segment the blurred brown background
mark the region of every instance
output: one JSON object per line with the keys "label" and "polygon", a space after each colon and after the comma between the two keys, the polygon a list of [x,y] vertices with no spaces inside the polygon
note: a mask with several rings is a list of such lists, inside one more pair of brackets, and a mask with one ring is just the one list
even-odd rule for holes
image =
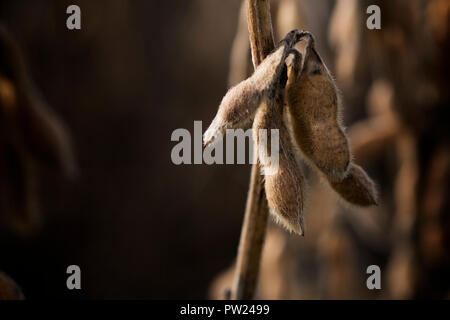
{"label": "blurred brown background", "polygon": [[[203,120],[203,130],[210,123],[227,88],[230,71],[230,54],[238,29],[240,0],[142,1],[23,1],[0,1],[0,22],[9,29],[23,50],[33,79],[48,103],[70,130],[79,168],[79,178],[71,183],[48,170],[39,170],[40,212],[42,227],[26,237],[4,231],[0,237],[0,268],[18,283],[27,298],[149,298],[204,298],[213,295],[210,286],[221,272],[232,264],[236,253],[250,173],[249,166],[172,165],[170,157],[172,130],[186,128],[193,133],[193,120]],[[309,29],[316,36],[319,51],[342,89],[345,105],[344,117],[347,126],[373,117],[369,106],[381,106],[375,114],[390,113],[393,108],[399,122],[386,136],[380,146],[369,146],[369,162],[363,164],[380,187],[381,205],[368,211],[346,208],[329,199],[319,182],[311,187],[311,209],[307,216],[310,234],[301,239],[280,232],[275,225],[269,232],[265,254],[273,256],[273,277],[261,282],[260,298],[287,298],[446,297],[450,294],[448,184],[448,65],[449,13],[447,1],[434,0],[437,10],[424,1],[360,1],[357,10],[351,0],[342,5],[352,16],[340,18],[336,8],[341,1],[273,1],[274,24],[279,35],[293,27]],[[381,265],[384,294],[367,293],[365,268],[371,264]],[[382,11],[382,31],[368,31],[365,27],[365,8],[370,4],[379,4]],[[82,290],[78,292],[66,289],[66,267],[71,264],[80,265],[82,272]],[[82,15],[82,30],[69,32],[66,27],[66,7],[72,4],[80,5]],[[401,193],[412,183],[397,180],[402,168],[408,178],[414,175],[413,190],[402,198]],[[405,236],[396,239],[399,216],[409,216]],[[284,288],[280,278],[299,285],[300,289]],[[370,125],[363,122],[362,134],[353,134],[358,140]],[[388,272],[395,279],[404,279],[400,285],[389,279]],[[429,257],[425,254],[438,246],[438,252]],[[433,10],[435,19],[421,18]],[[400,261],[398,269],[392,267],[394,258]],[[423,79],[429,86],[416,83],[415,79]],[[403,285],[407,288],[399,293],[394,290]],[[433,20],[440,21],[436,27],[429,23]],[[281,294],[271,291],[277,285]],[[242,57],[249,60],[244,47]],[[415,208],[405,208],[412,201]]]}

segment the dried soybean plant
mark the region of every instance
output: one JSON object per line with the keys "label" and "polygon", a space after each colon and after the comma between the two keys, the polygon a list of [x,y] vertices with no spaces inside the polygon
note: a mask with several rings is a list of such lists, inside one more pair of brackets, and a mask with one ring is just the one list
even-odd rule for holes
{"label": "dried soybean plant", "polygon": [[[301,168],[301,159],[319,172],[330,185],[333,190],[349,203],[362,206],[376,204],[377,197],[374,185],[362,168],[352,162],[348,139],[341,123],[341,104],[337,90],[330,73],[315,49],[313,36],[309,32],[294,30],[288,33],[273,50],[273,34],[268,0],[246,0],[252,58],[255,68],[253,75],[231,88],[223,98],[216,116],[204,136],[204,145],[210,145],[222,138],[227,129],[246,129],[253,128],[253,140],[256,146],[258,160],[252,171],[249,195],[239,249],[236,272],[231,297],[235,299],[252,299],[255,290],[267,217],[264,195],[271,213],[279,223],[288,230],[304,236],[305,230],[303,214],[306,184]],[[272,145],[271,139],[279,139],[279,166],[273,173],[273,165],[266,156],[272,151],[266,145]],[[266,144],[260,142],[259,129],[266,129],[268,134],[273,129],[279,129],[279,136],[269,136]],[[262,173],[272,171],[264,177],[264,183],[260,177],[260,169]]]}
{"label": "dried soybean plant", "polygon": [[8,228],[21,235],[26,235],[33,231],[39,222],[38,211],[38,200],[36,186],[37,169],[47,167],[67,177],[73,177],[76,171],[76,166],[71,144],[66,129],[59,119],[44,102],[30,76],[25,64],[22,54],[13,38],[6,29],[0,26],[0,220],[0,226]]}

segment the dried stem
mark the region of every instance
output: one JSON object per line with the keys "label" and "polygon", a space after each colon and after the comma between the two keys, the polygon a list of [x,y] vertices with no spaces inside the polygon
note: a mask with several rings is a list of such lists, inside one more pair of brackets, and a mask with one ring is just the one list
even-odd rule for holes
{"label": "dried stem", "polygon": [[256,68],[274,48],[274,44],[273,31],[270,12],[269,0],[246,0],[247,6],[248,25],[251,48],[254,67]]}
{"label": "dried stem", "polygon": [[[231,299],[252,299],[255,292],[266,229],[267,224],[268,212],[267,202],[262,182],[260,171],[259,164],[255,163],[252,168],[249,192],[247,200],[246,210],[243,224],[238,252],[237,262],[231,295]],[[273,32],[270,11],[269,0],[245,0],[247,6],[248,24],[252,56],[254,67],[260,64],[264,59],[274,48]]]}

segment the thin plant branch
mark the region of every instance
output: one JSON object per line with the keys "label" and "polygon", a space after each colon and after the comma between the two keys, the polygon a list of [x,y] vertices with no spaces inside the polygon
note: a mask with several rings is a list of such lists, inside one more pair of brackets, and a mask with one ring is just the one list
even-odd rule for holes
{"label": "thin plant branch", "polygon": [[[231,299],[252,299],[256,289],[261,257],[264,241],[268,217],[268,209],[267,202],[263,186],[258,161],[252,167],[250,184],[241,236],[239,246],[236,266],[231,295]],[[270,12],[269,0],[245,0],[247,7],[248,24],[252,58],[255,69],[274,48],[274,44],[273,31]]]}

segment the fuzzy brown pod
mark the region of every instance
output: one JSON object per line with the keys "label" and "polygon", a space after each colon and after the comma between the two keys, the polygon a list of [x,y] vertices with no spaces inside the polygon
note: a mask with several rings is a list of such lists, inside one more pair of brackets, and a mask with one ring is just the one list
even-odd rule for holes
{"label": "fuzzy brown pod", "polygon": [[[276,221],[290,231],[303,236],[305,231],[304,220],[303,216],[305,181],[301,168],[288,131],[282,120],[282,113],[283,101],[280,95],[273,97],[269,95],[264,97],[255,117],[253,125],[253,137],[264,178],[264,185],[267,199],[271,214],[274,216]],[[270,153],[279,151],[278,163],[271,162],[272,157],[267,157]],[[272,139],[279,139],[279,150],[272,150]],[[267,140],[261,142],[261,129],[265,129],[267,133]],[[272,135],[270,129],[278,129],[278,136]]]}
{"label": "fuzzy brown pod", "polygon": [[[264,184],[269,207],[271,212],[277,220],[289,230],[300,235],[304,235],[303,208],[304,177],[302,173],[291,142],[289,133],[282,120],[284,98],[283,98],[287,77],[286,73],[285,60],[293,45],[299,40],[303,33],[297,30],[293,30],[287,34],[274,51],[268,56],[263,61],[256,69],[253,75],[229,90],[221,102],[217,115],[204,135],[204,145],[212,144],[215,139],[224,134],[225,130],[238,127],[242,129],[247,128],[253,121],[253,135],[262,172],[266,175]],[[274,139],[281,144],[281,150],[271,150],[272,140]],[[267,156],[273,152],[279,152],[278,163],[271,163],[272,156]],[[259,131],[264,128],[267,136],[264,142],[260,141]],[[271,129],[277,129],[280,137],[272,136]]]}
{"label": "fuzzy brown pod", "polygon": [[312,35],[305,33],[286,60],[288,78],[286,88],[286,96],[292,133],[302,153],[314,167],[324,174],[331,186],[343,199],[352,204],[366,206],[377,204],[377,197],[375,185],[362,168],[352,162],[348,138],[340,121],[341,105],[336,86],[329,72],[314,47],[314,40]]}
{"label": "fuzzy brown pod", "polygon": [[260,104],[262,97],[278,83],[285,66],[284,61],[288,52],[292,46],[297,40],[300,34],[298,30],[293,30],[282,40],[274,51],[268,56],[263,61],[256,69],[252,76],[231,88],[223,98],[221,102],[217,113],[211,124],[204,134],[204,145],[208,145],[214,142],[216,138],[224,134],[226,129],[243,128],[250,128],[256,110]]}
{"label": "fuzzy brown pod", "polygon": [[[301,169],[298,151],[315,168],[323,174],[336,192],[344,199],[351,203],[363,206],[377,203],[374,185],[362,168],[352,163],[348,139],[340,120],[341,105],[337,89],[331,76],[314,47],[314,39],[310,33],[293,30],[283,39],[275,50],[262,62],[253,75],[228,91],[223,99],[216,117],[204,135],[204,142],[207,146],[228,129],[239,127],[244,129],[253,121],[253,137],[256,147],[256,153],[265,179],[264,184],[266,196],[270,210],[278,222],[292,232],[303,235],[305,230],[303,215],[306,182]],[[279,150],[272,150],[272,140],[279,141]],[[265,131],[266,139],[261,139],[261,131]],[[279,152],[274,164],[273,152]],[[278,136],[271,129],[278,129]]]}
{"label": "fuzzy brown pod", "polygon": [[311,34],[305,33],[296,45],[292,55],[287,59],[288,69],[288,79],[286,87],[286,98],[294,137],[303,155],[332,181],[341,181],[346,175],[351,159],[348,140],[341,122],[341,103],[336,86],[327,68],[314,48],[314,40]]}
{"label": "fuzzy brown pod", "polygon": [[338,182],[329,182],[332,188],[345,200],[351,204],[354,204],[359,206],[363,206],[378,205],[377,194],[375,185],[363,169],[359,166],[353,163],[351,163],[349,171],[346,177],[342,181]]}

